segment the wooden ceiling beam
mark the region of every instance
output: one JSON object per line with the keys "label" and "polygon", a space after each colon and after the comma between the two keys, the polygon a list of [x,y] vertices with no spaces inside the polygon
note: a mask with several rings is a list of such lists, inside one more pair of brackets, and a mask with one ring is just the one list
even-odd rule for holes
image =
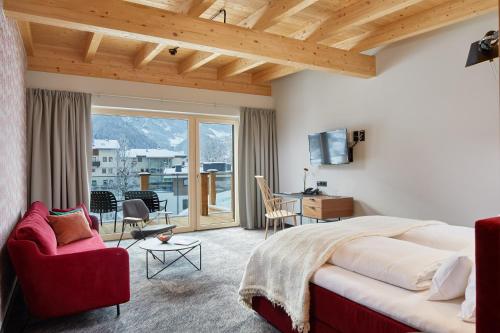
{"label": "wooden ceiling beam", "polygon": [[296,73],[304,69],[303,68],[291,67],[289,66],[275,65],[266,69],[252,74],[252,83],[257,84],[261,84],[267,82],[289,75]]}
{"label": "wooden ceiling beam", "polygon": [[264,14],[258,19],[253,28],[262,31],[270,27],[275,24],[279,21],[286,17],[291,16],[313,4],[319,0],[270,0],[267,6],[267,9]]}
{"label": "wooden ceiling beam", "polygon": [[286,65],[333,72],[362,77],[375,77],[375,57],[368,56],[284,37],[251,29],[242,29],[236,26],[185,16],[154,8],[149,8],[117,0],[53,0],[49,2],[42,0],[4,0],[4,12],[13,18],[77,30],[96,32],[153,43],[161,43],[210,52]]}
{"label": "wooden ceiling beam", "polygon": [[136,55],[134,59],[134,66],[137,68],[141,68],[143,67],[152,61],[160,53],[166,48],[166,44],[146,43],[139,51]]}
{"label": "wooden ceiling beam", "polygon": [[[185,74],[195,70],[201,67],[220,56],[220,54],[200,51],[197,51],[184,60],[179,64],[179,74]],[[266,11],[269,5],[264,5],[258,10],[240,22],[238,26],[249,28],[252,28],[255,24]],[[256,61],[256,63],[263,63],[260,61]]]}
{"label": "wooden ceiling beam", "polygon": [[86,45],[84,51],[84,61],[88,63],[91,63],[95,57],[98,48],[101,42],[103,37],[103,33],[99,33],[90,32],[88,35]]}
{"label": "wooden ceiling beam", "polygon": [[25,50],[27,56],[33,56],[34,54],[34,46],[31,29],[30,23],[25,21],[19,21],[18,19],[17,23],[20,34],[23,41],[24,46]]}
{"label": "wooden ceiling beam", "polygon": [[258,61],[240,58],[233,61],[225,65],[218,69],[218,79],[223,80],[235,75],[237,75],[259,66],[265,63],[265,61]]}
{"label": "wooden ceiling beam", "polygon": [[217,80],[215,70],[206,68],[187,77],[177,74],[177,66],[171,63],[154,61],[147,66],[140,69],[135,68],[128,57],[103,53],[91,63],[84,62],[79,51],[65,48],[40,45],[37,49],[36,55],[28,57],[28,69],[36,71],[94,77],[156,84],[214,90],[267,96],[271,96],[271,87],[266,84],[252,84],[250,75],[236,78],[230,81],[223,81]]}
{"label": "wooden ceiling beam", "polygon": [[213,5],[216,1],[217,0],[193,0],[188,11],[187,10],[187,15],[193,17],[198,17],[201,15]]}
{"label": "wooden ceiling beam", "polygon": [[498,9],[498,0],[452,0],[432,8],[395,22],[382,27],[373,33],[368,37],[360,41],[352,50],[360,52],[395,42],[427,32],[481,15]]}
{"label": "wooden ceiling beam", "polygon": [[201,67],[216,58],[220,56],[220,54],[213,53],[209,52],[200,51],[196,51],[181,62],[179,63],[178,68],[178,74],[185,74],[193,71]]}
{"label": "wooden ceiling beam", "polygon": [[[150,62],[155,59],[157,55],[163,51],[166,47],[166,44],[156,43],[148,43],[147,41],[144,45],[135,56],[134,61],[135,67],[140,68],[146,65]],[[187,15],[193,17],[197,17],[204,13],[216,0],[193,0],[186,9],[181,8],[181,11],[187,11]],[[151,1],[147,0],[134,0],[128,2],[133,2],[149,6]],[[165,7],[152,6],[154,7],[163,9]]]}
{"label": "wooden ceiling beam", "polygon": [[367,23],[405,8],[409,6],[417,4],[424,0],[373,0],[369,1],[361,0],[349,6],[340,9],[334,12],[330,18],[320,25],[318,29],[307,38],[308,41],[313,42],[320,42],[333,36],[343,30],[353,26]]}

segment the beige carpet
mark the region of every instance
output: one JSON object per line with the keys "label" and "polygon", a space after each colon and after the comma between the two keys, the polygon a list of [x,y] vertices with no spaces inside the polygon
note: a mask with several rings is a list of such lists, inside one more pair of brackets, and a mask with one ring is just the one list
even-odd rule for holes
{"label": "beige carpet", "polygon": [[[39,322],[30,322],[25,332],[147,332],[224,332],[231,333],[278,332],[252,311],[239,304],[237,292],[246,262],[253,248],[264,239],[264,233],[260,231],[249,231],[238,228],[222,229],[185,234],[202,240],[202,271],[196,271],[186,260],[180,260],[153,279],[147,280],[145,273],[145,252],[136,245],[130,249],[131,285],[131,302],[121,305],[121,315],[116,317],[115,307],[100,309],[69,317]],[[198,263],[198,253],[196,249],[187,255],[193,262]],[[107,245],[112,247],[114,242]]]}

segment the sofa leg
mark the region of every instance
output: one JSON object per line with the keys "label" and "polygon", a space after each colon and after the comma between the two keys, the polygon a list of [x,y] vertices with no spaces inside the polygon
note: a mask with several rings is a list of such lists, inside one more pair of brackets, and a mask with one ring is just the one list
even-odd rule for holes
{"label": "sofa leg", "polygon": [[117,316],[120,316],[120,306],[118,303],[116,306]]}

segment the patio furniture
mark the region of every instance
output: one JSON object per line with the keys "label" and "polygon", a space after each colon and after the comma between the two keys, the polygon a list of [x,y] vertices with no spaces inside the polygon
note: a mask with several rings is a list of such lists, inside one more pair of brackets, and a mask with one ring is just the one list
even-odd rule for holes
{"label": "patio furniture", "polygon": [[167,224],[165,225],[147,225],[150,220],[149,215],[149,210],[148,208],[142,199],[132,199],[123,201],[123,216],[122,229],[119,241],[117,245],[118,248],[123,237],[125,230],[125,226],[128,225],[135,227],[135,229],[131,231],[131,236],[135,241],[125,248],[128,249],[139,241],[151,236],[155,236],[161,233],[168,232],[172,232],[176,225]]}
{"label": "patio furniture", "polygon": [[112,192],[108,191],[91,191],[90,211],[94,213],[98,213],[100,217],[100,223],[102,227],[102,213],[109,213],[114,212],[114,232],[116,232],[117,214],[117,201],[115,196]]}
{"label": "patio furniture", "polygon": [[[186,260],[194,267],[198,270],[201,270],[201,241],[196,239],[180,236],[175,236],[165,244],[156,238],[152,238],[143,242],[139,246],[146,251],[146,275],[148,279],[151,279],[182,258]],[[149,275],[149,254],[150,254],[164,265],[162,268],[151,275]],[[198,266],[185,256],[197,247],[199,248],[199,264]],[[165,259],[165,252],[176,252],[180,255],[176,259],[167,263]],[[153,252],[163,252],[163,260],[159,259]]]}
{"label": "patio furniture", "polygon": [[[170,223],[170,215],[174,213],[167,211],[167,205],[168,201],[167,199],[163,200],[159,200],[158,194],[153,191],[128,191],[124,193],[125,200],[136,199],[141,199],[146,205],[150,213],[156,213],[158,217],[161,214],[165,216],[166,225]],[[162,205],[163,201],[164,203],[163,208]]]}

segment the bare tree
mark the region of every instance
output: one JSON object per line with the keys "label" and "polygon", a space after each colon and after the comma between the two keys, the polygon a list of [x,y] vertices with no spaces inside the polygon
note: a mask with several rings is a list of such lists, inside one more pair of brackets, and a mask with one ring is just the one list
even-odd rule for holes
{"label": "bare tree", "polygon": [[133,172],[133,163],[127,155],[128,147],[128,141],[126,137],[122,136],[119,140],[119,147],[117,159],[117,176],[116,183],[114,189],[118,192],[120,197],[123,198],[125,193],[134,185],[137,185],[131,183]]}

